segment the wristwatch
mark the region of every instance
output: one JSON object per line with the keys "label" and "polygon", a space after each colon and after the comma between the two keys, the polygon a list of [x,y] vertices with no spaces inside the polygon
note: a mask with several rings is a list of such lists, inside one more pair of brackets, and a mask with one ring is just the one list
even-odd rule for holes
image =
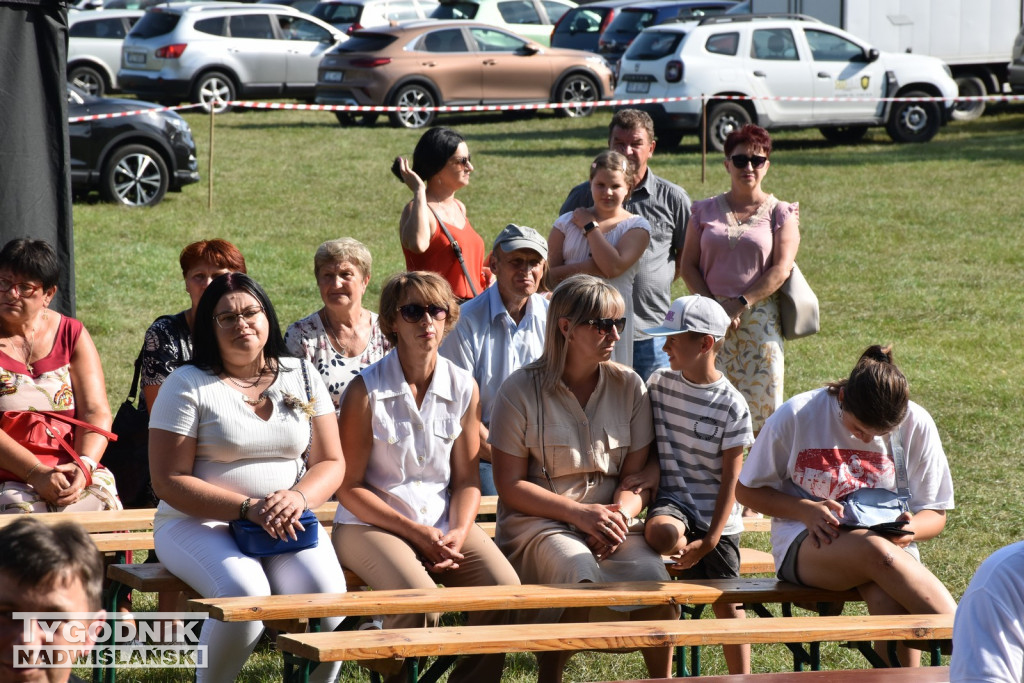
{"label": "wristwatch", "polygon": [[583,226],[583,230],[585,235],[589,234],[590,232],[599,227],[598,221],[591,221]]}
{"label": "wristwatch", "polygon": [[746,298],[741,294],[735,298],[741,303],[745,309],[749,309],[750,308],[750,304]]}

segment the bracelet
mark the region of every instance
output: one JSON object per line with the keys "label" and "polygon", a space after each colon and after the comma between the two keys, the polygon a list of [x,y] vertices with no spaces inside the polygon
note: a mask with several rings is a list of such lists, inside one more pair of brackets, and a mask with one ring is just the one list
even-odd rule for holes
{"label": "bracelet", "polygon": [[620,509],[617,510],[619,513],[623,518],[628,527],[632,519],[625,511],[620,508]]}
{"label": "bracelet", "polygon": [[251,505],[251,499],[247,497],[241,504],[240,509],[239,520],[247,520],[247,515]]}
{"label": "bracelet", "polygon": [[37,461],[36,465],[33,465],[25,476],[23,480],[26,483],[36,471],[39,468],[43,466],[43,462]]}
{"label": "bracelet", "polygon": [[302,511],[306,511],[310,509],[306,496],[302,491],[294,487],[289,490],[299,493],[303,500],[304,506]]}

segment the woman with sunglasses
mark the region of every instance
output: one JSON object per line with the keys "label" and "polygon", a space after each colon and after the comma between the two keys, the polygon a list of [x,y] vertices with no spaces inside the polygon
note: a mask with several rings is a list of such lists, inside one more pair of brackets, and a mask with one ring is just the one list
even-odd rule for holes
{"label": "woman with sunglasses", "polygon": [[[153,488],[160,500],[154,522],[154,543],[164,565],[203,597],[258,596],[287,593],[345,592],[345,578],[323,527],[307,528],[299,519],[307,509],[323,504],[340,484],[344,469],[333,402],[318,373],[307,360],[291,357],[285,345],[274,308],[263,289],[247,275],[235,272],[215,277],[200,298],[194,319],[192,360],[169,375],[156,398],[151,416],[149,451]],[[209,650],[208,667],[196,669],[196,681],[234,681],[264,631],[262,622],[226,623],[210,619],[203,625],[199,642]],[[258,524],[257,541],[285,540],[284,552],[261,557],[243,553],[229,524],[236,519]],[[341,663],[319,665],[311,676],[319,681],[335,681]],[[340,623],[341,617],[324,620],[323,628],[330,631]]]}
{"label": "woman with sunglasses", "polygon": [[[382,287],[379,311],[380,328],[392,345],[392,351],[353,380],[343,396],[340,421],[346,475],[336,495],[339,501],[332,541],[340,559],[373,589],[432,588],[439,583],[450,586],[519,584],[516,573],[484,531],[474,524],[480,501],[478,450],[480,413],[478,389],[472,375],[438,354],[442,338],[458,321],[459,307],[448,283],[435,272],[407,272],[392,276]],[[505,657],[503,653],[464,658],[451,673],[448,681],[500,681]],[[385,628],[408,628],[437,625],[438,614],[411,614],[384,618]],[[506,612],[471,612],[469,624],[505,624]],[[394,680],[406,680],[399,661],[381,662]]]}
{"label": "woman with sunglasses", "polygon": [[693,203],[681,263],[682,276],[691,293],[716,297],[732,320],[732,327],[717,358],[718,367],[744,396],[750,408],[753,430],[756,436],[766,419],[783,403],[784,356],[776,293],[790,274],[800,241],[798,204],[780,201],[762,189],[762,182],[770,166],[771,138],[763,128],[749,124],[726,137],[724,166],[730,176],[731,188],[723,194]]}
{"label": "woman with sunglasses", "polygon": [[600,153],[590,166],[590,182],[593,205],[561,215],[555,222],[548,238],[550,281],[557,283],[574,274],[585,273],[605,278],[618,290],[626,304],[626,327],[622,336],[628,341],[615,346],[611,359],[632,367],[633,311],[633,282],[639,260],[649,244],[651,227],[647,219],[630,213],[623,206],[634,185],[636,169],[624,155],[612,150]]}
{"label": "woman with sunglasses", "polygon": [[413,191],[413,198],[403,210],[400,222],[400,237],[407,268],[411,271],[430,271],[438,273],[445,278],[460,301],[469,300],[487,288],[491,274],[484,264],[485,248],[483,240],[469,222],[465,205],[454,196],[457,191],[468,185],[474,168],[466,141],[458,132],[438,126],[425,132],[415,147],[411,166],[401,155],[394,160],[391,171]]}
{"label": "woman with sunglasses", "polygon": [[[22,238],[9,241],[0,252],[0,412],[38,410],[59,413],[109,431],[112,422],[100,359],[94,343],[81,322],[48,309],[56,292],[61,263],[51,245],[44,241]],[[120,509],[113,475],[99,463],[108,443],[101,433],[79,428],[69,437],[83,464],[69,461],[54,465],[39,459],[45,452],[32,449],[32,443],[15,441],[7,432],[0,429],[0,513],[23,513]],[[49,423],[64,425],[59,419],[46,417]]]}
{"label": "woman with sunglasses", "polygon": [[[635,517],[647,503],[639,494],[619,488],[621,478],[641,472],[654,436],[650,403],[643,380],[631,369],[608,360],[626,325],[623,297],[608,283],[591,275],[574,275],[556,287],[549,308],[544,353],[540,359],[511,374],[498,391],[490,428],[495,483],[499,494],[497,540],[524,583],[569,583],[668,579],[663,559],[648,546]],[[539,680],[558,683],[571,652],[538,654]],[[671,648],[643,649],[643,654],[651,679],[671,676]],[[602,618],[598,609],[545,610],[538,618],[548,621],[578,622]],[[673,606],[623,609],[634,619],[674,619],[679,613]]]}

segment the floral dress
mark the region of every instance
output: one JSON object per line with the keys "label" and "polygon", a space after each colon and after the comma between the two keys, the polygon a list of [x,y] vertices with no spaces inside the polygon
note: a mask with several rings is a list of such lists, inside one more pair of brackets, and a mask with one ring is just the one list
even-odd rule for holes
{"label": "floral dress", "polygon": [[289,326],[285,336],[285,341],[288,349],[295,356],[309,360],[321,375],[330,393],[336,411],[340,416],[340,400],[349,382],[367,366],[383,358],[391,348],[390,342],[385,338],[379,327],[379,317],[376,313],[370,312],[371,331],[367,345],[360,353],[352,357],[341,355],[332,345],[323,324],[318,311]]}

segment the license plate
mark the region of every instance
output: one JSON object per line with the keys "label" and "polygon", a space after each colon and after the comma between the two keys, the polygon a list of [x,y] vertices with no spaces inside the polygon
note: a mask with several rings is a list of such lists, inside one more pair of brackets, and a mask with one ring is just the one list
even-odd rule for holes
{"label": "license plate", "polygon": [[324,82],[342,82],[344,76],[343,72],[337,71],[328,71],[324,73]]}
{"label": "license plate", "polygon": [[626,93],[632,93],[645,94],[649,92],[650,84],[648,81],[628,81],[626,84]]}
{"label": "license plate", "polygon": [[131,64],[146,64],[146,54],[142,52],[125,52],[125,59],[126,63]]}

